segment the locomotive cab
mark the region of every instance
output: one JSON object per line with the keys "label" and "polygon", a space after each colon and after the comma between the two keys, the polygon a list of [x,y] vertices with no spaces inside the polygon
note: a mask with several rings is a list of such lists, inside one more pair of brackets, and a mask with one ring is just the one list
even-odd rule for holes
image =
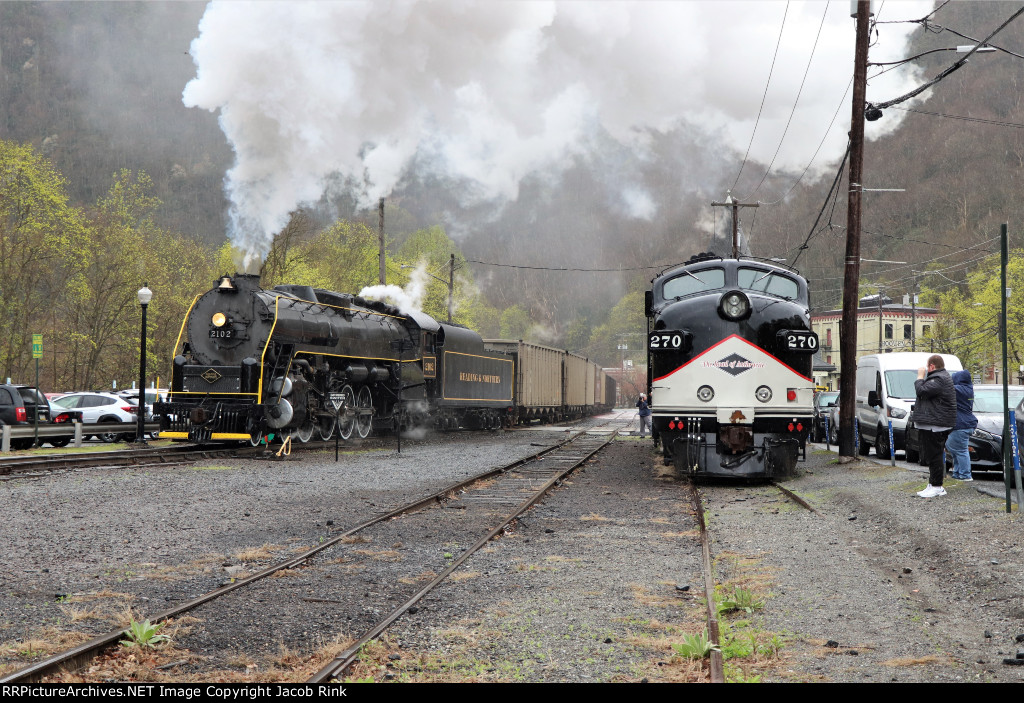
{"label": "locomotive cab", "polygon": [[810,330],[807,284],[797,273],[766,262],[705,257],[667,272],[653,281],[647,310],[654,323],[648,339],[649,380],[654,430],[661,439],[665,456],[682,472],[691,476],[768,477],[794,472],[799,450],[805,447],[812,402],[811,357],[817,349],[817,336]]}

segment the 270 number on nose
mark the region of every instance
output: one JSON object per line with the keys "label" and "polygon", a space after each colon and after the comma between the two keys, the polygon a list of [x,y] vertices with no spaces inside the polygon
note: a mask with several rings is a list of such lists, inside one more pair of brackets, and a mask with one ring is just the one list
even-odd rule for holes
{"label": "270 number on nose", "polygon": [[657,333],[652,333],[649,339],[649,349],[682,349],[684,337],[682,333],[678,332],[671,332]]}

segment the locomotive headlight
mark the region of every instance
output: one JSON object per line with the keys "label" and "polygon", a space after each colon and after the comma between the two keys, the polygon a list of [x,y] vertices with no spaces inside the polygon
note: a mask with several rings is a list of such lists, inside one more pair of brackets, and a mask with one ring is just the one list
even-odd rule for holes
{"label": "locomotive headlight", "polygon": [[723,295],[720,302],[719,307],[720,314],[727,319],[732,320],[739,320],[744,319],[749,316],[751,310],[749,300],[745,294],[740,291],[731,291]]}
{"label": "locomotive headlight", "polygon": [[770,401],[773,395],[772,390],[768,386],[762,385],[756,389],[755,394],[756,399],[762,403],[766,403]]}
{"label": "locomotive headlight", "polygon": [[212,324],[216,327],[221,327],[225,324],[227,320],[226,316],[222,313],[218,312],[213,315],[211,320]]}
{"label": "locomotive headlight", "polygon": [[710,402],[714,397],[714,391],[709,385],[705,385],[700,387],[697,391],[697,395],[698,399],[704,402]]}

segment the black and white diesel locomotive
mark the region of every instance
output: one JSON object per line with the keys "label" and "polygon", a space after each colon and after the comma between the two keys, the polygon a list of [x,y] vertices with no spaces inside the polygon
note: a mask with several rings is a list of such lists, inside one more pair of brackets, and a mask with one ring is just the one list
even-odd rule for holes
{"label": "black and white diesel locomotive", "polygon": [[309,441],[314,435],[327,440],[337,431],[342,438],[365,437],[374,431],[401,431],[409,429],[489,429],[533,419],[578,416],[598,409],[594,380],[592,372],[577,402],[572,371],[580,362],[593,368],[590,361],[561,351],[554,371],[556,392],[545,406],[524,407],[516,390],[523,386],[517,366],[519,342],[488,349],[478,333],[460,326],[441,323],[420,312],[401,312],[388,304],[307,286],[281,285],[265,291],[256,275],[222,276],[213,289],[195,298],[176,341],[170,399],[154,409],[162,416],[160,437],[196,441],[260,441],[269,434]]}
{"label": "black and white diesel locomotive", "polygon": [[787,268],[753,259],[724,259],[711,254],[702,254],[654,279],[645,299],[646,314],[653,323],[648,340],[648,379],[652,404],[652,425],[666,456],[682,474],[697,477],[769,478],[791,474],[805,445],[811,417],[814,386],[811,376],[812,356],[818,349],[818,340],[810,325],[807,280]]}

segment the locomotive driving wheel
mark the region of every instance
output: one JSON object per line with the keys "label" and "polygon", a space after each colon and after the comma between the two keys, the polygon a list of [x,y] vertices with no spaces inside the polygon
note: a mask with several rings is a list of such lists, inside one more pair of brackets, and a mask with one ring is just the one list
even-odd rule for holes
{"label": "locomotive driving wheel", "polygon": [[318,417],[317,424],[320,438],[325,441],[330,439],[333,435],[337,422],[337,417],[333,415],[321,415]]}
{"label": "locomotive driving wheel", "polygon": [[295,431],[295,435],[301,443],[308,443],[312,436],[314,429],[314,423],[310,418],[305,423]]}
{"label": "locomotive driving wheel", "polygon": [[349,385],[345,385],[342,389],[345,399],[345,406],[341,414],[338,419],[338,430],[341,439],[347,440],[352,436],[356,421],[355,415],[351,412],[356,403],[356,396],[353,388]]}
{"label": "locomotive driving wheel", "polygon": [[370,433],[372,429],[372,421],[373,409],[372,396],[369,387],[363,386],[358,392],[356,406],[357,414],[355,422],[358,435],[361,439],[365,439]]}

